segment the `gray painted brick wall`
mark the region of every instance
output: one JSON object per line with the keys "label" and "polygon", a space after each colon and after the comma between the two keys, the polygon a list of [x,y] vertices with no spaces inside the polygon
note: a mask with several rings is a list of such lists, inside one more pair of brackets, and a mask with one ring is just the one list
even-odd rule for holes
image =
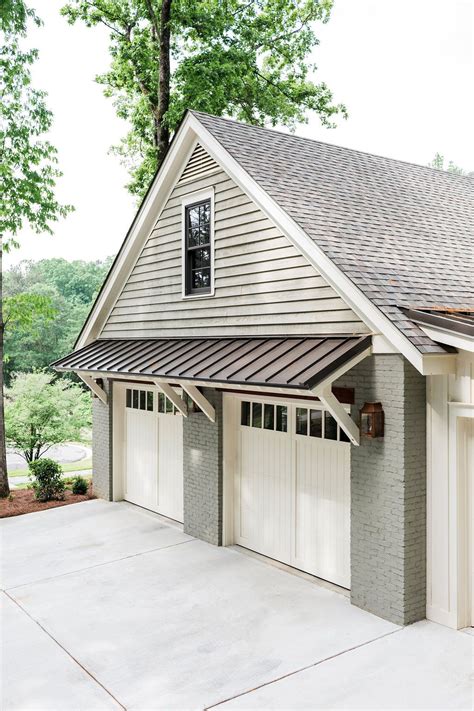
{"label": "gray painted brick wall", "polygon": [[377,440],[362,438],[360,447],[351,447],[351,600],[353,604],[398,624],[409,624],[425,617],[426,573],[426,456],[425,379],[405,359],[397,355],[377,355],[366,359],[344,376],[337,384],[355,387],[356,402],[353,408],[353,416],[358,422],[358,411],[365,401],[381,401],[385,412],[385,437]]}
{"label": "gray painted brick wall", "polygon": [[206,388],[202,392],[216,410],[216,422],[212,423],[203,413],[190,413],[183,423],[184,509],[184,531],[190,535],[216,545],[221,545],[222,541],[223,468],[223,433],[222,410],[222,392]]}
{"label": "gray painted brick wall", "polygon": [[108,405],[106,405],[98,398],[94,396],[92,400],[93,435],[92,439],[93,455],[93,489],[96,496],[112,501],[112,407],[113,389],[112,384],[109,380],[104,380],[104,389],[108,394]]}

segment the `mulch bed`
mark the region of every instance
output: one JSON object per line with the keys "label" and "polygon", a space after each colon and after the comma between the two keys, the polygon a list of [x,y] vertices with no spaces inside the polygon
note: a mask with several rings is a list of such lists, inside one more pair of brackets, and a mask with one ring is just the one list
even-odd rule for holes
{"label": "mulch bed", "polygon": [[76,503],[96,498],[92,492],[92,487],[90,486],[87,494],[83,495],[73,494],[70,490],[66,490],[64,500],[43,502],[36,501],[33,490],[12,490],[13,499],[0,499],[0,518],[15,516],[47,509]]}

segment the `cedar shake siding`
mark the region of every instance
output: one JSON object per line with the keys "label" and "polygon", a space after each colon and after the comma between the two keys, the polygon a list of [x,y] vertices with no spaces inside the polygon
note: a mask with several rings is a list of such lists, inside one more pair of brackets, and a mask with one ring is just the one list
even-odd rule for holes
{"label": "cedar shake siding", "polygon": [[[167,202],[101,333],[101,338],[142,337],[261,335],[281,334],[285,335],[366,333],[368,329],[354,313],[287,239],[198,144]],[[182,299],[182,198],[196,192],[214,188],[215,200],[215,258],[214,263],[215,295],[196,299]]]}

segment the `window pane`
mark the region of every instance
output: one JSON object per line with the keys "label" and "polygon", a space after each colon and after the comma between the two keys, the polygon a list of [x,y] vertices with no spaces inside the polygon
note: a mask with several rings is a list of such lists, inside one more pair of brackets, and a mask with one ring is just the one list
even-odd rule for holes
{"label": "window pane", "polygon": [[200,235],[199,244],[203,245],[208,244],[209,244],[210,240],[210,226],[211,225],[207,224],[205,225],[201,225],[200,230]]}
{"label": "window pane", "polygon": [[164,409],[165,405],[164,406],[165,397],[163,393],[161,392],[159,392],[158,397],[158,412],[160,413],[164,413]]}
{"label": "window pane", "polygon": [[246,426],[250,426],[250,403],[248,402],[242,402],[241,405],[241,424]]}
{"label": "window pane", "polygon": [[138,405],[139,393],[137,390],[133,390],[132,393],[132,404],[133,408],[138,409],[139,403]]}
{"label": "window pane", "polygon": [[308,410],[305,408],[296,408],[296,434],[303,435],[308,435]]}
{"label": "window pane", "polygon": [[188,246],[190,247],[194,247],[199,245],[199,239],[200,235],[199,228],[197,227],[193,227],[189,229],[188,234]]}
{"label": "window pane", "polygon": [[149,411],[153,411],[153,393],[151,392],[147,392],[147,410]]}
{"label": "window pane", "polygon": [[146,392],[144,391],[140,391],[140,404],[139,406],[141,410],[145,410],[146,408]]}
{"label": "window pane", "polygon": [[199,206],[195,206],[187,208],[188,212],[188,223],[190,228],[199,228]]}
{"label": "window pane", "polygon": [[325,439],[337,440],[337,423],[330,413],[325,412],[325,424],[324,435]]}
{"label": "window pane", "polygon": [[285,406],[277,405],[276,410],[276,430],[282,432],[287,432],[287,407]]}
{"label": "window pane", "polygon": [[173,403],[167,398],[165,398],[166,404],[166,413],[170,413],[173,412]]}
{"label": "window pane", "polygon": [[252,403],[252,426],[260,428],[262,427],[262,403]]}
{"label": "window pane", "polygon": [[129,408],[131,407],[131,391],[130,389],[126,389],[126,407]]}
{"label": "window pane", "polygon": [[350,440],[349,438],[342,428],[339,427],[339,440],[343,442],[350,442]]}
{"label": "window pane", "polygon": [[310,436],[315,437],[322,437],[322,411],[318,410],[310,410]]}
{"label": "window pane", "polygon": [[198,289],[210,288],[210,271],[209,267],[204,269],[193,270],[191,276],[191,285],[193,290]]}
{"label": "window pane", "polygon": [[264,429],[274,430],[274,406],[269,404],[264,404]]}
{"label": "window pane", "polygon": [[203,247],[205,248],[193,250],[190,254],[191,266],[192,269],[200,269],[204,267],[209,267],[210,263],[210,247]]}

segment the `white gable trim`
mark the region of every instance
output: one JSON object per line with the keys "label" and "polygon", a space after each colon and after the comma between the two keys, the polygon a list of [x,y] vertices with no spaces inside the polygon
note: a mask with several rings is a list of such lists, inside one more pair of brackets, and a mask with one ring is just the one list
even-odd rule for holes
{"label": "white gable trim", "polygon": [[375,333],[382,333],[396,350],[401,353],[421,372],[423,368],[423,356],[418,350],[330,259],[303,230],[253,179],[198,120],[194,115],[189,114],[189,124],[199,136],[199,142],[217,162],[224,166],[230,176],[256,203],[262,210],[299,250],[334,289],[338,294]]}
{"label": "white gable trim", "polygon": [[[171,192],[198,142],[229,175],[240,188],[251,197],[260,209],[290,241],[367,326],[375,333],[383,334],[393,348],[404,355],[420,372],[424,372],[423,355],[327,256],[292,218],[266,193],[192,113],[188,113],[176,134],[162,166],[153,183],[126,238],[125,242],[110,272],[76,344],[76,348],[82,347],[98,336],[139,256]],[[443,360],[445,355],[440,355],[436,360]]]}
{"label": "white gable trim", "polygon": [[158,219],[198,142],[194,131],[189,130],[185,120],[176,135],[172,145],[141,206],[112,267],[86,321],[75,346],[75,350],[83,347],[99,336],[121,292],[122,287],[127,281],[137,261],[144,246],[155,226]]}

